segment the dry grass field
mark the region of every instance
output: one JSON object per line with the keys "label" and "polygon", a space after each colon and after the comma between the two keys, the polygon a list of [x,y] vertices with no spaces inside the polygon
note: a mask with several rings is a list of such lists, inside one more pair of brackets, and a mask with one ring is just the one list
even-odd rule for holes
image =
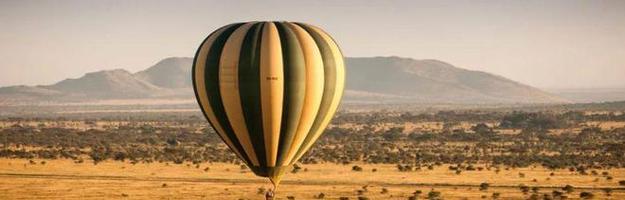
{"label": "dry grass field", "polygon": [[[300,171],[287,173],[277,192],[278,199],[564,199],[625,199],[625,116],[613,113],[549,112],[445,112],[425,114],[413,114],[386,112],[356,113],[343,113],[336,118],[308,155],[301,159]],[[201,115],[143,112],[110,113],[104,117],[72,107],[58,112],[78,112],[82,115],[69,114],[64,116],[0,118],[0,200],[7,199],[264,199],[264,191],[272,186],[268,180],[256,176],[246,168],[238,164],[239,160],[225,147]],[[173,107],[178,113],[186,107]],[[139,108],[148,111],[152,107]],[[111,109],[104,106],[96,109]]]}
{"label": "dry grass field", "polygon": [[[277,193],[280,199],[287,199],[290,195],[296,199],[313,199],[323,192],[326,199],[351,198],[366,197],[370,199],[408,199],[417,189],[422,192],[418,197],[427,198],[430,191],[438,191],[443,199],[492,199],[494,193],[499,193],[498,199],[529,199],[534,193],[542,200],[545,194],[551,195],[554,190],[561,191],[566,184],[574,186],[573,192],[564,194],[570,199],[580,198],[580,192],[591,192],[595,199],[625,199],[625,188],[619,185],[619,180],[625,180],[625,169],[613,169],[605,171],[614,179],[609,180],[599,170],[598,175],[583,175],[565,170],[548,170],[541,167],[534,167],[511,169],[472,171],[465,171],[457,175],[445,165],[437,166],[431,170],[425,169],[408,172],[399,172],[394,164],[362,165],[363,171],[352,171],[352,165],[322,164],[302,165],[300,172],[287,174]],[[76,163],[72,160],[52,160],[0,159],[0,199],[108,199],[112,198],[143,199],[263,199],[263,195],[258,192],[260,188],[270,188],[269,182],[236,165],[223,163],[181,164],[160,163],[142,164],[132,164],[125,162],[107,161],[94,165],[90,162]],[[519,187],[520,183],[529,186],[530,190],[524,194]],[[488,189],[480,189],[481,183],[489,183]],[[610,196],[605,192],[606,188],[611,188]],[[535,193],[533,187],[538,188]]]}

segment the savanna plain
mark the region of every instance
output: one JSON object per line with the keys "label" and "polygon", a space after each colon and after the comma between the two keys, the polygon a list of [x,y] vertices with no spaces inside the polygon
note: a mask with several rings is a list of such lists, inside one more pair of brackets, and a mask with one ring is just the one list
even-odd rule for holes
{"label": "savanna plain", "polygon": [[[346,106],[340,111],[315,145],[286,175],[276,192],[278,199],[625,199],[625,104],[593,104],[589,105],[512,107],[506,108],[446,108],[406,110],[389,107],[380,109],[356,110]],[[44,105],[34,111],[18,106],[3,106],[4,114],[0,116],[0,199],[264,199],[264,192],[272,187],[269,181],[254,175],[223,143],[197,110],[182,106],[150,107],[82,105],[58,106]]]}

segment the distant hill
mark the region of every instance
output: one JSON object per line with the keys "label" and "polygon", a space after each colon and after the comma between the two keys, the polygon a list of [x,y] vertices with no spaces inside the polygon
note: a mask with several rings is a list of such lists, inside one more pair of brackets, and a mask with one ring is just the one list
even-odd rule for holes
{"label": "distant hill", "polygon": [[191,71],[191,67],[193,63],[193,59],[189,58],[171,57],[172,58],[167,58],[159,62],[153,66],[143,71],[138,72],[134,75],[139,79],[148,82],[160,87],[169,88],[192,88]]}
{"label": "distant hill", "polygon": [[[346,63],[348,75],[347,80],[347,94],[357,94],[355,95],[346,95],[347,99],[362,100],[366,99],[387,102],[449,103],[534,103],[560,103],[567,102],[567,100],[535,88],[495,75],[480,71],[466,70],[438,60],[419,60],[396,57],[368,57],[366,58],[347,58]],[[366,98],[366,94],[371,94],[370,98]]]}
{"label": "distant hill", "polygon": [[[346,58],[347,74],[346,91],[344,97],[344,102],[388,103],[448,103],[471,104],[549,103],[559,103],[568,102],[567,100],[535,88],[495,75],[484,72],[462,69],[441,61],[433,60],[419,60],[396,57],[368,57],[364,58]],[[140,72],[134,73],[121,69],[93,72],[76,79],[67,79],[52,85],[40,86],[13,86],[0,88],[0,102],[27,101],[84,101],[102,99],[159,98],[193,98],[193,94],[191,82],[191,68],[193,59],[184,57],[167,58]]]}
{"label": "distant hill", "polygon": [[61,92],[65,94],[70,94],[75,97],[94,98],[143,98],[147,97],[158,96],[165,92],[163,89],[148,82],[137,78],[134,74],[122,69],[118,69],[114,70],[111,70],[88,73],[82,77],[75,79],[67,79],[52,85],[46,86],[42,86],[40,87]]}

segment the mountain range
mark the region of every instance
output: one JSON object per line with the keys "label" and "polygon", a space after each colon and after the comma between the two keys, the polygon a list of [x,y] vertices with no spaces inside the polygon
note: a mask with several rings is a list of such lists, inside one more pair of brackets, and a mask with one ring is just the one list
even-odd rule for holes
{"label": "mountain range", "polygon": [[[533,87],[496,75],[480,71],[463,69],[438,60],[418,60],[409,58],[393,57],[348,57],[346,61],[346,89],[343,102],[376,103],[428,103],[489,104],[506,104],[519,103],[524,104],[541,103],[566,103],[570,101],[560,97]],[[52,85],[30,86],[12,86],[0,88],[0,102],[8,103],[17,102],[69,102],[109,99],[149,99],[172,98],[194,98],[191,80],[191,70],[193,58],[183,57],[167,58],[144,70],[134,73],[122,69],[108,70],[88,73],[81,77],[73,79],[66,79]]]}

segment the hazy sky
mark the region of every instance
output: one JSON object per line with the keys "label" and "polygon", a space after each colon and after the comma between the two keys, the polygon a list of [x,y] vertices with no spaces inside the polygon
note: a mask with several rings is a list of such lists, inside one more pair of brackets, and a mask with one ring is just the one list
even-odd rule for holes
{"label": "hazy sky", "polygon": [[135,72],[151,66],[162,58],[174,56],[193,56],[197,47],[207,34],[225,24],[241,21],[276,20],[299,21],[318,25],[330,33],[338,42],[346,56],[399,56],[420,59],[438,59],[463,68],[486,71],[534,86],[545,88],[598,87],[625,87],[625,0],[606,1],[500,1],[347,1],[231,1],[47,1],[1,0],[0,5],[0,86],[20,84],[50,84],[68,77],[78,77],[87,72],[105,69],[122,68]]}

